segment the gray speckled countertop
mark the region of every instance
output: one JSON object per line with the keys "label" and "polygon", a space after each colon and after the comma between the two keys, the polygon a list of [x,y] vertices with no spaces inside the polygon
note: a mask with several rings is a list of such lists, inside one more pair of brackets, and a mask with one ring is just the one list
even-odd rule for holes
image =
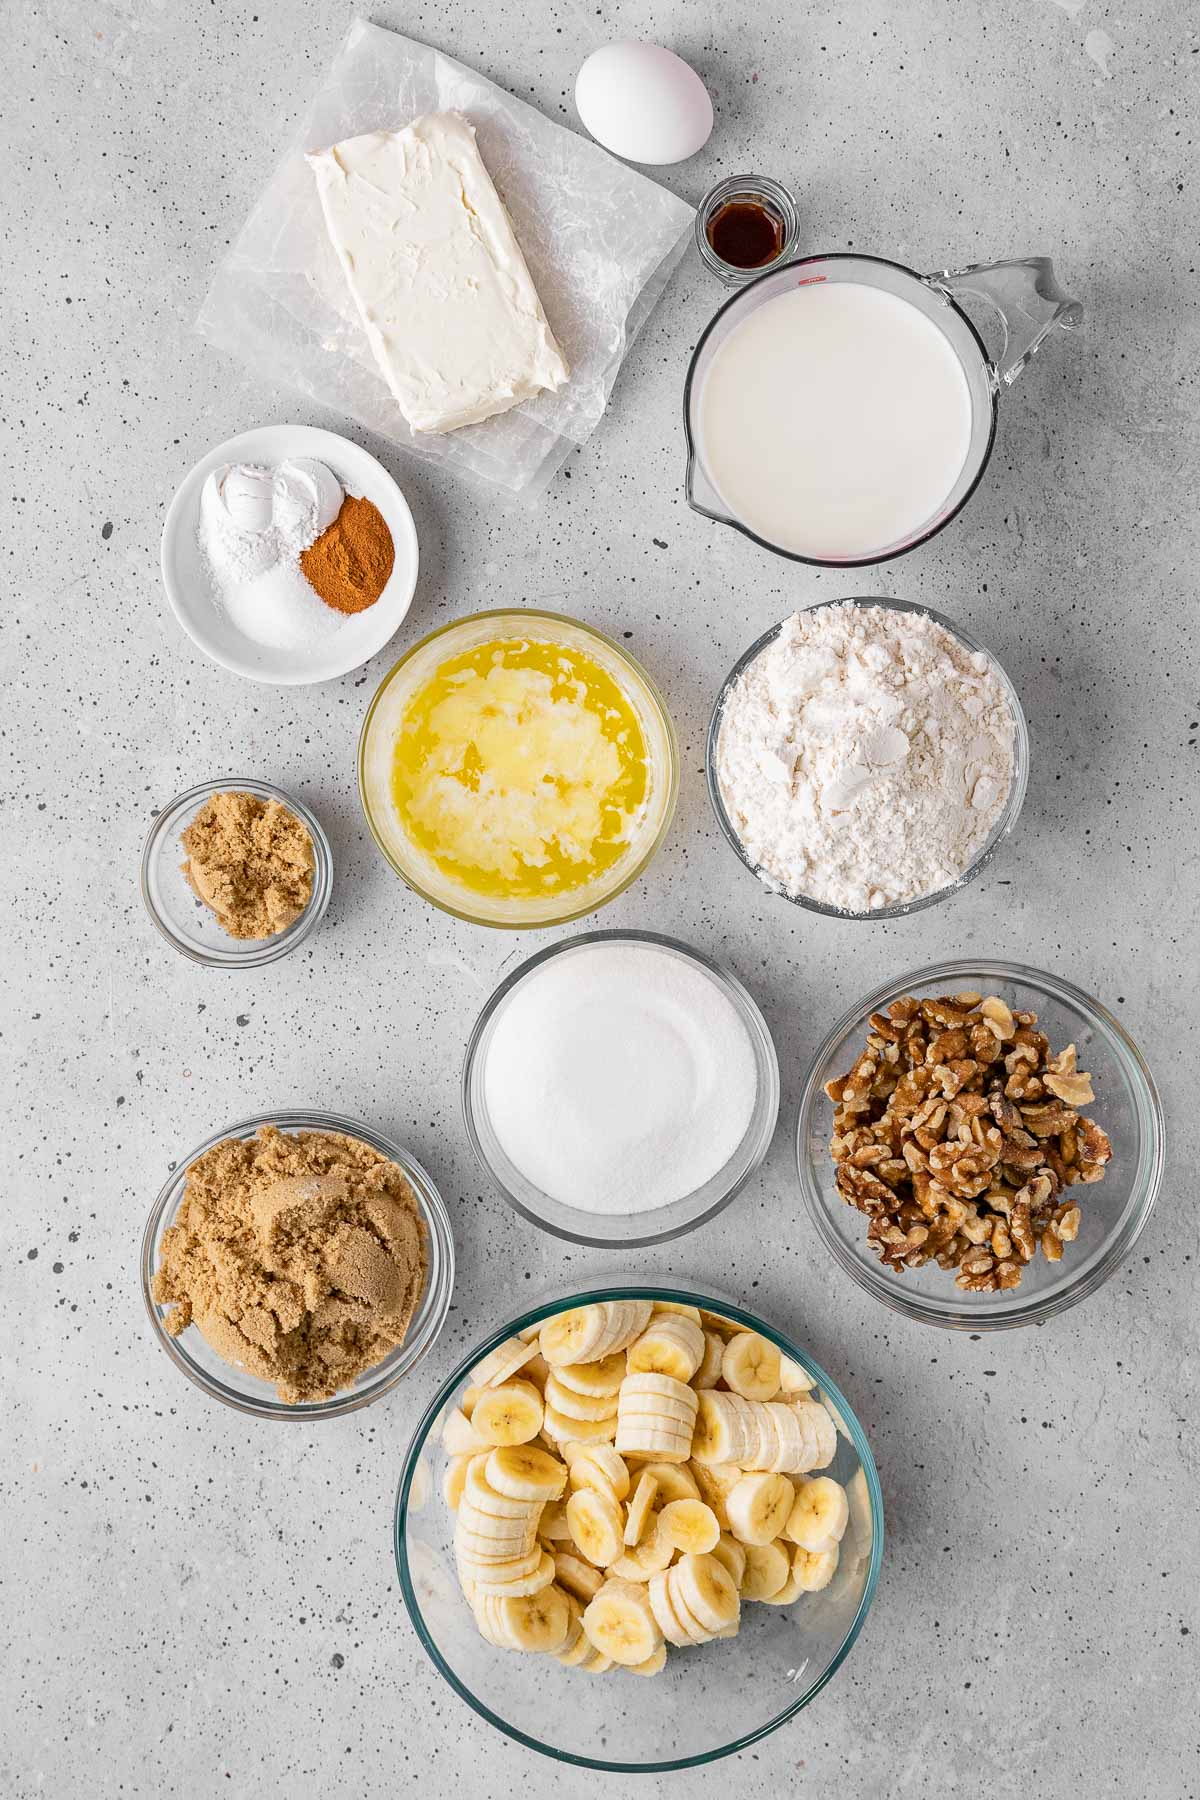
{"label": "gray speckled countertop", "polygon": [[[604,1784],[606,1791],[940,1797],[1197,1793],[1196,1293],[1198,756],[1197,29],[1186,8],[1071,0],[915,0],[903,5],[498,4],[382,5],[372,16],[440,45],[569,123],[577,62],[609,37],[651,35],[691,56],[714,90],[718,124],[708,149],[667,178],[693,201],[718,176],[757,166],[797,188],[806,248],[862,247],[923,268],[1046,250],[1089,311],[1084,334],[1052,346],[1005,403],[991,475],[962,518],[928,548],[873,575],[820,575],[786,565],[687,511],[678,397],[687,350],[721,295],[690,254],[628,361],[604,423],[532,515],[510,515],[372,442],[411,498],[423,570],[406,637],[485,603],[551,602],[624,636],[665,687],[684,745],[681,805],[665,851],[602,922],[670,928],[730,962],[764,1005],[784,1064],[784,1106],[772,1156],[726,1216],[636,1268],[716,1279],[799,1335],[839,1378],[873,1438],[891,1530],[879,1596],[854,1656],[808,1711],[753,1752],[698,1777]],[[405,1618],[390,1557],[389,1513],[401,1449],[432,1385],[516,1294],[613,1266],[527,1229],[484,1187],[459,1124],[457,1082],[466,1030],[516,944],[427,911],[395,881],[367,839],[354,794],[352,744],[387,654],[343,682],[284,693],[240,683],[194,653],[163,606],[156,559],[163,511],[182,473],[213,443],[259,421],[342,422],[254,379],[191,331],[213,262],[238,228],[350,20],[346,1],[17,0],[5,9],[4,442],[2,799],[8,1177],[0,1268],[0,1645],[0,1791],[13,1799],[103,1797],[563,1793],[563,1774],[477,1722],[425,1661]],[[1024,956],[1102,996],[1143,1046],[1160,1082],[1172,1141],[1159,1209],[1126,1267],[1091,1301],[1042,1329],[981,1338],[910,1327],[868,1301],[826,1259],[798,1208],[789,1137],[805,1058],[839,1010],[888,975],[946,953]],[[793,605],[867,589],[934,603],[993,647],[1022,691],[1033,734],[1033,780],[1017,836],[982,880],[951,903],[895,924],[843,929],[768,899],[719,840],[701,781],[703,728],[718,679],[745,644]],[[317,1429],[267,1429],[192,1392],[147,1334],[135,1272],[141,1223],[169,1164],[215,1127],[251,1111],[308,1102],[390,1128],[436,1173],[456,1225],[460,1275],[445,1336],[411,1383],[378,1407]],[[236,764],[283,782],[312,802],[333,837],[338,883],[326,925],[301,956],[244,976],[204,972],[173,955],[148,926],[136,888],[137,853],[150,814],[183,786]]]}

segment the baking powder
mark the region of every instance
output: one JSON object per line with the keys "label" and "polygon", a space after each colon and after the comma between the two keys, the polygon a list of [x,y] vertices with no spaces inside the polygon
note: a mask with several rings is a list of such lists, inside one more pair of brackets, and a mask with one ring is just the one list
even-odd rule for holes
{"label": "baking powder", "polygon": [[925,614],[841,603],[795,614],[737,680],[727,697],[717,746],[716,769],[723,805],[748,857],[769,887],[854,913],[915,899],[954,883],[976,859],[1004,811],[1015,771],[1015,728],[1011,704],[994,666]]}

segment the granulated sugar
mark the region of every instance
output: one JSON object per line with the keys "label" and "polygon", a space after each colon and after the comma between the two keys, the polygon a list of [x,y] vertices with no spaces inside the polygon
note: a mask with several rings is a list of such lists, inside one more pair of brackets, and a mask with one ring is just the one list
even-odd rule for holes
{"label": "granulated sugar", "polygon": [[975,860],[1004,811],[1015,771],[1015,727],[1008,696],[989,658],[970,652],[941,625],[923,614],[843,603],[795,614],[739,678],[728,695],[718,739],[716,769],[722,802],[747,855],[768,886],[856,913],[918,898],[955,882]]}

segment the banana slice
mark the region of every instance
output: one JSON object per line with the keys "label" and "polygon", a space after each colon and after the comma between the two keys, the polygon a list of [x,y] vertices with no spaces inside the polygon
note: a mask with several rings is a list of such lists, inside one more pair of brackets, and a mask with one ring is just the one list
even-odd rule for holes
{"label": "banana slice", "polygon": [[800,1419],[802,1430],[810,1430],[816,1447],[816,1458],[808,1467],[817,1470],[828,1467],[835,1459],[837,1452],[837,1433],[833,1420],[823,1405],[819,1401],[805,1400],[792,1403],[792,1410]]}
{"label": "banana slice", "polygon": [[589,1656],[577,1666],[585,1673],[592,1674],[600,1674],[607,1673],[615,1666],[612,1659],[591,1647],[589,1642]]}
{"label": "banana slice", "polygon": [[830,1548],[816,1554],[798,1546],[793,1555],[792,1570],[802,1592],[818,1592],[830,1584],[838,1566],[840,1551],[838,1543]]}
{"label": "banana slice", "polygon": [[570,1388],[558,1380],[552,1370],[548,1377],[544,1393],[545,1403],[567,1418],[590,1421],[605,1420],[615,1417],[617,1408],[616,1396],[589,1397]]}
{"label": "banana slice", "polygon": [[647,1591],[652,1611],[664,1638],[675,1647],[689,1647],[694,1641],[676,1611],[669,1581],[671,1570],[665,1570],[652,1576],[648,1584]]}
{"label": "banana slice", "polygon": [[629,1348],[627,1359],[629,1374],[648,1372],[663,1374],[683,1383],[689,1382],[700,1366],[704,1356],[705,1338],[699,1323],[682,1314],[667,1311],[651,1319],[650,1325]]}
{"label": "banana slice", "polygon": [[676,1315],[689,1319],[699,1326],[701,1322],[701,1313],[699,1308],[689,1303],[678,1303],[659,1300],[653,1303],[652,1316],[656,1317],[660,1315]]}
{"label": "banana slice", "polygon": [[593,1358],[609,1330],[610,1307],[600,1304],[565,1310],[542,1324],[539,1339],[540,1353],[551,1367],[588,1361]]}
{"label": "banana slice", "polygon": [[555,1559],[547,1552],[542,1551],[539,1563],[529,1575],[499,1579],[495,1570],[486,1572],[470,1567],[468,1572],[474,1580],[479,1594],[500,1594],[516,1597],[537,1593],[554,1582],[556,1571]]}
{"label": "banana slice", "polygon": [[623,1543],[628,1547],[637,1547],[645,1534],[650,1520],[655,1499],[659,1492],[659,1481],[654,1474],[642,1471],[628,1508],[623,1535]]}
{"label": "banana slice", "polygon": [[553,1550],[558,1548],[570,1538],[570,1534],[565,1515],[565,1508],[560,1502],[550,1501],[544,1506],[538,1526],[538,1537],[545,1545]]}
{"label": "banana slice", "polygon": [[680,1463],[688,1461],[692,1452],[692,1439],[690,1433],[677,1431],[669,1421],[665,1426],[648,1415],[634,1415],[618,1422],[616,1440],[616,1447],[621,1454],[645,1454],[662,1461]]}
{"label": "banana slice", "polygon": [[716,1331],[706,1330],[704,1334],[704,1350],[701,1362],[691,1378],[693,1386],[699,1389],[709,1389],[715,1387],[721,1378],[722,1364],[724,1349],[724,1341]]}
{"label": "banana slice", "polygon": [[568,1417],[549,1404],[545,1408],[543,1416],[543,1432],[561,1448],[572,1443],[585,1446],[613,1441],[617,1434],[618,1420],[616,1413],[601,1420],[588,1420]]}
{"label": "banana slice", "polygon": [[695,1554],[706,1554],[714,1549],[721,1535],[721,1527],[713,1511],[700,1499],[682,1499],[666,1503],[658,1517],[658,1531],[680,1552]]}
{"label": "banana slice", "polygon": [[726,1569],[734,1583],[740,1590],[746,1569],[747,1549],[726,1531],[722,1531],[719,1539],[711,1553]]}
{"label": "banana slice", "polygon": [[[454,1532],[454,1544],[473,1560],[499,1562],[527,1555],[533,1549],[536,1535],[532,1526],[522,1527],[515,1531],[475,1530],[471,1522],[464,1522],[461,1511]],[[485,1522],[485,1515],[478,1515],[480,1522]],[[490,1521],[497,1526],[508,1522]]]}
{"label": "banana slice", "polygon": [[470,1422],[471,1428],[489,1444],[509,1446],[527,1443],[538,1435],[543,1423],[543,1404],[541,1396],[532,1384],[518,1379],[485,1390],[476,1404]]}
{"label": "banana slice", "polygon": [[787,1546],[777,1541],[765,1546],[746,1546],[746,1566],[739,1588],[741,1597],[746,1600],[759,1601],[767,1599],[782,1590],[792,1568]]}
{"label": "banana slice", "polygon": [[598,1569],[568,1551],[555,1551],[554,1556],[556,1579],[561,1586],[586,1604],[598,1590],[603,1579]]}
{"label": "banana slice", "polygon": [[490,1353],[470,1370],[470,1382],[480,1389],[502,1384],[512,1377],[538,1353],[537,1340],[525,1341],[517,1336],[507,1340]]}
{"label": "banana slice", "polygon": [[583,1629],[598,1653],[624,1666],[631,1666],[648,1661],[662,1643],[662,1635],[644,1587],[638,1584],[608,1578],[583,1613]]}
{"label": "banana slice", "polygon": [[779,1387],[784,1394],[795,1394],[809,1392],[815,1385],[813,1379],[799,1364],[789,1357],[781,1356]]}
{"label": "banana slice", "polygon": [[573,1539],[586,1558],[596,1566],[606,1567],[622,1554],[624,1521],[622,1509],[609,1495],[594,1488],[579,1488],[572,1493],[566,1504],[566,1517]]}
{"label": "banana slice", "polygon": [[689,1614],[711,1635],[738,1623],[740,1615],[739,1593],[728,1571],[721,1562],[710,1554],[687,1554],[668,1572],[672,1591]]}
{"label": "banana slice", "polygon": [[787,1476],[782,1473],[746,1473],[729,1493],[726,1500],[726,1510],[732,1534],[741,1542],[749,1546],[763,1546],[772,1542],[782,1533],[796,1500],[795,1492]]}
{"label": "banana slice", "polygon": [[667,1651],[665,1643],[660,1643],[654,1653],[642,1663],[631,1665],[626,1665],[630,1673],[648,1677],[656,1675],[664,1668],[667,1658]]}
{"label": "banana slice", "polygon": [[692,1465],[692,1472],[700,1495],[715,1514],[723,1531],[729,1531],[729,1524],[726,1503],[729,1494],[743,1474],[742,1469],[733,1464],[703,1464],[695,1461]]}
{"label": "banana slice", "polygon": [[609,1573],[625,1580],[646,1583],[656,1574],[668,1568],[675,1557],[675,1547],[666,1536],[655,1527],[637,1547],[625,1550],[609,1567]]}
{"label": "banana slice", "polygon": [[686,1383],[669,1375],[653,1372],[635,1372],[626,1376],[621,1385],[618,1397],[618,1412],[651,1413],[676,1419],[690,1427],[697,1414],[697,1393]]}
{"label": "banana slice", "polygon": [[451,1457],[444,1471],[442,1485],[444,1499],[448,1508],[453,1511],[457,1510],[462,1498],[471,1457],[465,1454]]}
{"label": "banana slice", "polygon": [[567,1597],[571,1620],[565,1645],[555,1655],[557,1660],[566,1667],[578,1667],[593,1654],[593,1649],[582,1628],[582,1607],[575,1595],[568,1593]]}
{"label": "banana slice", "polygon": [[626,1357],[624,1352],[618,1352],[599,1361],[562,1365],[554,1371],[557,1381],[563,1386],[580,1395],[594,1399],[615,1397],[626,1372]]}
{"label": "banana slice", "polygon": [[771,1400],[779,1390],[780,1355],[777,1349],[759,1334],[752,1332],[740,1332],[727,1342],[722,1361],[722,1375],[729,1388],[745,1398],[762,1402]]}
{"label": "banana slice", "polygon": [[471,1455],[489,1448],[488,1442],[474,1427],[464,1411],[457,1406],[450,1409],[446,1416],[441,1435],[442,1446],[449,1455]]}
{"label": "banana slice", "polygon": [[725,1339],[742,1331],[745,1327],[723,1315],[700,1308],[700,1322],[704,1328],[716,1331]]}
{"label": "banana slice", "polygon": [[459,1407],[469,1420],[475,1404],[483,1391],[481,1387],[476,1385],[470,1385],[461,1391],[459,1399]]}
{"label": "banana slice", "polygon": [[786,1606],[796,1603],[803,1591],[794,1560],[787,1578],[782,1587],[773,1594],[764,1597],[762,1604],[777,1606]]}
{"label": "banana slice", "polygon": [[490,1488],[498,1494],[516,1501],[542,1503],[560,1498],[564,1491],[567,1477],[566,1467],[547,1453],[527,1443],[498,1447],[490,1453],[485,1469],[485,1478]]}
{"label": "banana slice", "polygon": [[571,1625],[571,1613],[567,1596],[557,1585],[551,1584],[534,1594],[517,1597],[490,1597],[484,1600],[485,1608],[493,1609],[499,1631],[516,1649],[528,1652],[553,1653],[561,1649],[567,1640]]}
{"label": "banana slice", "polygon": [[779,1453],[779,1440],[767,1408],[768,1403],[741,1399],[747,1445],[744,1467],[758,1471],[770,1471]]}
{"label": "banana slice", "polygon": [[569,1480],[572,1487],[596,1487],[608,1492],[615,1501],[624,1501],[629,1494],[631,1483],[630,1473],[624,1459],[610,1444],[595,1444],[577,1448],[570,1460]]}
{"label": "banana slice", "polygon": [[639,1337],[649,1323],[652,1312],[652,1303],[648,1301],[634,1300],[609,1303],[610,1309],[609,1331],[602,1341],[599,1349],[590,1353],[588,1358],[578,1360],[600,1360],[624,1350]]}
{"label": "banana slice", "polygon": [[503,1519],[526,1520],[536,1508],[536,1503],[530,1499],[503,1494],[493,1487],[486,1474],[491,1451],[484,1455],[472,1457],[467,1470],[463,1501],[475,1510]]}
{"label": "banana slice", "polygon": [[522,1368],[520,1372],[523,1379],[529,1380],[542,1392],[549,1374],[549,1367],[539,1350]]}
{"label": "banana slice", "polygon": [[645,1461],[638,1472],[640,1476],[653,1476],[658,1484],[657,1503],[661,1505],[673,1500],[702,1497],[696,1472],[689,1467],[667,1462]]}
{"label": "banana slice", "polygon": [[791,1406],[777,1401],[765,1404],[765,1411],[774,1442],[775,1454],[769,1466],[774,1472],[798,1473],[808,1466],[809,1451],[800,1420]]}
{"label": "banana slice", "polygon": [[458,1543],[456,1538],[455,1549],[456,1564],[482,1589],[520,1580],[533,1575],[541,1569],[544,1552],[535,1544],[526,1552],[498,1559],[481,1560]]}
{"label": "banana slice", "polygon": [[745,1468],[750,1445],[745,1420],[738,1396],[712,1389],[699,1392],[697,1415],[692,1447],[692,1461],[702,1464],[734,1464]]}
{"label": "banana slice", "polygon": [[814,1554],[828,1550],[841,1541],[849,1521],[848,1499],[844,1488],[830,1477],[819,1476],[812,1478],[800,1478],[793,1485],[794,1500],[782,1533],[797,1545]]}

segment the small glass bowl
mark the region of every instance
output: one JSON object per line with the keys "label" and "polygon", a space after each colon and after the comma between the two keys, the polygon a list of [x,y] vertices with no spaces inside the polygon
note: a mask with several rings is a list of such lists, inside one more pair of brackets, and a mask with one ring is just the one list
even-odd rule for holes
{"label": "small glass bowl", "polygon": [[[309,937],[321,921],[332,893],[333,859],[328,837],[310,809],[276,786],[257,779],[235,776],[199,784],[180,794],[157,814],[147,835],[141,857],[140,890],[149,916],[163,937],[184,956],[207,967],[236,969],[260,966],[289,954]],[[304,823],[312,841],[314,860],[312,891],[306,907],[290,926],[266,940],[240,940],[231,936],[193,890],[182,869],[186,856],[179,837],[202,804],[217,793],[248,792],[266,800],[276,800]]]}
{"label": "small glass bowl", "polygon": [[[420,1164],[394,1141],[352,1119],[314,1111],[288,1111],[259,1114],[216,1132],[182,1158],[156,1198],[145,1227],[141,1250],[141,1286],[152,1332],[177,1367],[208,1396],[257,1418],[307,1421],[337,1417],[362,1408],[389,1392],[422,1360],[437,1339],[447,1316],[454,1281],[455,1255],[450,1221],[435,1184]],[[288,1404],[278,1400],[273,1384],[239,1369],[217,1353],[194,1324],[175,1337],[166,1330],[166,1309],[153,1300],[152,1283],[160,1261],[163,1233],[173,1222],[183,1194],[188,1169],[200,1155],[226,1139],[248,1140],[264,1125],[274,1125],[287,1135],[307,1131],[338,1132],[366,1143],[400,1167],[413,1188],[426,1230],[427,1270],[425,1288],[404,1341],[345,1390],[323,1401]]]}
{"label": "small glass bowl", "polygon": [[[522,1217],[552,1235],[574,1243],[606,1247],[633,1248],[674,1240],[716,1216],[731,1202],[767,1154],[778,1117],[780,1088],[777,1056],[767,1023],[751,995],[730,971],[679,940],[640,930],[588,932],[542,950],[517,967],[493,992],[475,1024],[467,1046],[462,1083],[462,1100],[466,1129],[477,1158],[501,1193]],[[748,1033],[756,1065],[756,1094],[753,1114],[740,1144],[725,1166],[696,1191],[652,1212],[626,1216],[597,1214],[563,1204],[536,1187],[506,1156],[488,1114],[484,1079],[488,1050],[502,1007],[517,985],[550,959],[609,942],[656,945],[681,958],[708,975],[734,1006]]]}
{"label": "small glass bowl", "polygon": [[[817,1051],[806,1079],[799,1110],[796,1147],[800,1182],[809,1213],[826,1248],[859,1286],[894,1310],[922,1323],[978,1332],[1034,1324],[1059,1314],[1097,1290],[1123,1262],[1146,1224],[1160,1187],[1164,1157],[1164,1122],[1157,1090],[1142,1056],[1117,1020],[1096,1001],[1061,978],[1014,963],[960,960],[935,964],[905,975],[869,996],[838,1022]],[[954,1273],[932,1264],[898,1273],[883,1266],[867,1246],[867,1218],[843,1200],[836,1189],[829,1144],[834,1108],[824,1091],[825,1081],[844,1075],[864,1048],[869,1017],[903,995],[926,997],[964,991],[996,993],[1014,1010],[1034,1011],[1055,1052],[1074,1042],[1080,1068],[1092,1074],[1096,1100],[1087,1110],[1110,1137],[1113,1154],[1102,1181],[1068,1190],[1079,1202],[1082,1217],[1078,1238],[1066,1246],[1060,1263],[1047,1262],[1039,1253],[1026,1267],[1018,1287],[1001,1293],[964,1292],[955,1285]]]}
{"label": "small glass bowl", "polygon": [[[385,676],[371,702],[360,735],[358,758],[359,797],[373,838],[386,860],[410,889],[432,905],[470,923],[505,929],[537,929],[564,924],[596,911],[627,889],[644,871],[665,838],[673,816],[678,786],[678,749],[673,725],[659,689],[632,656],[603,634],[566,615],[533,608],[484,611],[444,625],[411,647]],[[493,899],[474,893],[445,875],[407,834],[391,802],[390,787],[395,734],[407,702],[443,662],[489,640],[508,636],[534,638],[575,647],[594,658],[619,685],[639,715],[649,751],[650,797],[628,854],[596,881],[554,899]]]}
{"label": "small glass bowl", "polygon": [[828,601],[804,610],[813,613],[828,606],[848,605],[923,615],[940,625],[970,653],[986,657],[1010,704],[1014,729],[1012,782],[1004,809],[974,861],[950,884],[914,899],[863,912],[843,910],[803,895],[786,893],[773,878],[750,860],[725,809],[716,768],[717,747],[726,703],[736,680],[781,632],[783,621],[769,629],[742,654],[723,682],[710,721],[706,742],[705,771],[710,802],[722,832],[744,866],[771,892],[790,903],[819,914],[835,919],[881,921],[907,916],[947,899],[977,877],[1015,827],[1024,801],[1029,777],[1030,745],[1028,728],[1020,698],[1008,675],[996,658],[959,626],[931,608],[887,597],[859,597]]}
{"label": "small glass bowl", "polygon": [[[700,203],[695,222],[696,244],[702,263],[726,285],[734,287],[750,282],[787,261],[795,254],[799,235],[799,221],[794,197],[786,187],[769,177],[746,175],[727,178],[713,187]],[[782,230],[782,247],[770,261],[750,268],[742,268],[728,263],[717,254],[708,238],[708,225],[722,206],[738,202],[757,204],[773,216]]]}
{"label": "small glass bowl", "polygon": [[[699,1293],[669,1282],[629,1285],[613,1280],[586,1291],[563,1292],[523,1311],[478,1343],[441,1386],[418,1424],[401,1468],[394,1523],[396,1565],[405,1606],[422,1645],[447,1683],[481,1718],[526,1747],[567,1765],[641,1774],[699,1767],[748,1748],[794,1717],[826,1686],[852,1651],[874,1598],[883,1553],[884,1525],[881,1485],[866,1435],[843,1397],[816,1363],[775,1328],[708,1287]],[[460,1401],[472,1367],[501,1342],[566,1308],[616,1298],[663,1300],[711,1309],[764,1336],[807,1371],[838,1429],[837,1456],[827,1472],[846,1487],[851,1513],[836,1574],[829,1587],[790,1606],[747,1605],[737,1636],[669,1656],[665,1670],[653,1680],[636,1679],[619,1668],[592,1680],[546,1656],[515,1655],[494,1649],[481,1638],[457,1580],[453,1547],[454,1514],[442,1503],[441,1474],[447,1460],[438,1439],[446,1411]]]}

